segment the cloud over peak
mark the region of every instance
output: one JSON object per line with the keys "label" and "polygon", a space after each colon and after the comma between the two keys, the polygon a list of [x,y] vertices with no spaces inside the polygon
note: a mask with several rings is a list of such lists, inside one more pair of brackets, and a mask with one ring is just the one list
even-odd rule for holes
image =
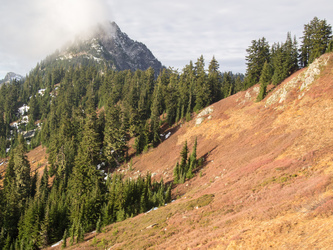
{"label": "cloud over peak", "polygon": [[111,10],[106,1],[102,0],[29,0],[17,0],[13,1],[5,1],[2,5],[0,11],[1,36],[0,39],[0,57],[3,59],[0,63],[0,69],[4,68],[4,64],[13,66],[19,63],[21,68],[18,73],[25,73],[31,69],[31,60],[36,63],[68,41],[73,39],[75,35],[83,31],[99,22],[103,22],[106,20],[112,20]]}

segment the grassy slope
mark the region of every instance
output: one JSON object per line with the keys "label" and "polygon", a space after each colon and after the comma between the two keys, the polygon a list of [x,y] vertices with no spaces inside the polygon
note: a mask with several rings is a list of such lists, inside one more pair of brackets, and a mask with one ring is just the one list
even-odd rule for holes
{"label": "grassy slope", "polygon": [[275,89],[260,103],[254,103],[259,89],[258,85],[212,105],[213,110],[200,125],[196,125],[196,118],[178,127],[172,128],[172,135],[156,148],[140,156],[134,158],[132,170],[126,165],[120,170],[131,178],[150,170],[155,178],[171,182],[173,168],[179,157],[183,142],[187,140],[191,152],[195,137],[198,137],[198,157],[205,157],[205,164],[193,179],[173,188],[173,198],[179,197],[176,201],[149,213],[140,215],[106,227],[101,234],[90,233],[85,235],[87,241],[69,248],[104,249],[138,249],[151,248],[155,249],[220,248],[236,249],[241,248],[328,248],[333,245],[333,237],[331,233],[333,201],[333,187],[332,182],[333,162],[333,54],[322,57],[329,60],[327,66],[320,66],[321,72],[307,89],[301,91],[301,86],[309,77],[308,70],[304,69],[291,76]]}

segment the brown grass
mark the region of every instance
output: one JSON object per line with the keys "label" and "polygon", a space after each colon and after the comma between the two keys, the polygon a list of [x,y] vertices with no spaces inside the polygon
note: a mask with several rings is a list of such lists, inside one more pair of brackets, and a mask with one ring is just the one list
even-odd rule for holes
{"label": "brown grass", "polygon": [[[207,116],[200,126],[195,126],[195,116],[190,122],[171,128],[166,127],[166,132],[172,131],[172,135],[156,148],[133,159],[133,170],[129,172],[127,164],[121,170],[130,178],[150,171],[158,181],[162,176],[165,181],[171,181],[173,168],[178,160],[183,143],[187,140],[190,151],[197,136],[198,142],[198,156],[205,159],[204,166],[196,174],[194,178],[176,186],[173,190],[173,197],[181,197],[174,202],[149,213],[140,215],[106,227],[101,235],[87,234],[87,241],[70,248],[101,249],[224,249],[265,249],[270,248],[281,249],[317,249],[321,248],[328,249],[333,245],[333,237],[331,232],[333,199],[333,187],[332,183],[333,169],[333,57],[331,53],[328,66],[324,68],[320,76],[299,100],[301,82],[294,88],[290,90],[284,102],[265,108],[265,101],[255,103],[257,86],[237,94],[212,105],[214,110],[210,120]],[[299,71],[270,92],[268,97],[300,73]],[[92,239],[96,236],[94,245]]]}

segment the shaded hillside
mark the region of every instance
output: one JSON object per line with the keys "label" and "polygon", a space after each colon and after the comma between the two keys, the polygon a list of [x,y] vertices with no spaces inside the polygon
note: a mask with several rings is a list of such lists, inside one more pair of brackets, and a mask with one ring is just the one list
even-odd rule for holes
{"label": "shaded hillside", "polygon": [[258,84],[246,91],[240,92],[212,105],[194,117],[191,121],[165,131],[172,133],[158,147],[134,158],[132,166],[126,165],[117,170],[133,178],[148,171],[158,180],[162,177],[167,182],[173,180],[173,168],[180,158],[179,154],[186,139],[190,149],[197,136],[198,142],[198,156],[205,159],[203,167],[197,171],[194,178],[174,187],[172,193],[174,202],[145,214],[105,227],[101,234],[91,233],[86,235],[86,242],[78,245],[74,244],[70,249],[80,248],[95,249],[141,249],[145,248],[164,249],[249,248],[329,248],[333,242],[331,233],[333,200],[332,182],[333,164],[333,54],[325,54],[308,67],[295,73],[270,92],[262,102],[255,103],[259,90]]}

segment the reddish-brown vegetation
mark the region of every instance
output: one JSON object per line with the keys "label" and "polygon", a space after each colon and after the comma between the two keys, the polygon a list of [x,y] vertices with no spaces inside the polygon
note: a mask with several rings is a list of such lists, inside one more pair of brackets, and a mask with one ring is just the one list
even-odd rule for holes
{"label": "reddish-brown vegetation", "polygon": [[242,248],[251,249],[282,248],[286,249],[303,248],[330,248],[333,244],[332,226],[333,188],[333,55],[328,53],[329,61],[327,65],[322,67],[322,72],[307,90],[300,91],[301,81],[289,90],[284,101],[265,106],[267,99],[279,89],[307,69],[302,70],[287,79],[279,86],[271,91],[262,102],[255,103],[258,85],[212,105],[213,110],[200,125],[196,125],[196,116],[189,122],[167,129],[173,134],[156,148],[134,158],[132,169],[127,165],[118,170],[133,178],[148,171],[158,180],[162,178],[167,182],[173,180],[173,168],[180,157],[179,154],[185,139],[191,149],[197,136],[198,142],[198,156],[205,159],[203,167],[197,171],[194,178],[174,187],[173,197],[176,201],[147,214],[142,214],[104,228],[101,234],[86,234],[86,242],[69,248],[102,249],[173,249]]}

